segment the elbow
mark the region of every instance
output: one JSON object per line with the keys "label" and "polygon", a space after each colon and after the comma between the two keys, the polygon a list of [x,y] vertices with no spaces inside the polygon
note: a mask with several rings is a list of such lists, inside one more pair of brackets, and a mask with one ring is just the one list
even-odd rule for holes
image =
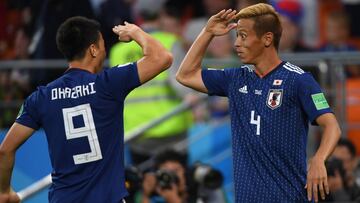
{"label": "elbow", "polygon": [[341,136],[341,134],[342,132],[338,122],[337,122],[329,126],[329,127],[333,126],[333,129],[331,130],[333,130],[335,135],[336,135],[339,140]]}
{"label": "elbow", "polygon": [[176,74],[176,79],[179,83],[184,85],[185,83],[185,77],[181,74],[181,70],[180,68]]}
{"label": "elbow", "polygon": [[341,130],[339,126],[337,126],[336,130],[336,134],[337,134],[339,139],[340,139],[342,131]]}
{"label": "elbow", "polygon": [[16,150],[16,149],[13,148],[8,146],[7,148],[6,146],[3,142],[0,146],[0,157],[5,157],[15,154]]}
{"label": "elbow", "polygon": [[165,57],[165,63],[166,69],[170,67],[172,65],[173,61],[173,54],[169,52],[168,51]]}
{"label": "elbow", "polygon": [[0,160],[2,157],[5,157],[10,156],[8,155],[12,153],[8,150],[6,150],[2,147],[0,147],[0,158],[1,156]]}
{"label": "elbow", "polygon": [[158,56],[158,60],[156,61],[158,61],[163,65],[161,66],[163,69],[164,70],[168,69],[172,64],[173,62],[173,57],[172,53],[166,51],[164,54]]}

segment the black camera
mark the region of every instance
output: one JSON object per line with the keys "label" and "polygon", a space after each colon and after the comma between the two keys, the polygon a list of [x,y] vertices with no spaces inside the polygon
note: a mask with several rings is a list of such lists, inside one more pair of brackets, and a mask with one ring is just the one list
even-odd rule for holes
{"label": "black camera", "polygon": [[126,188],[130,194],[137,191],[141,189],[142,178],[142,174],[139,170],[139,169],[133,166],[130,166],[125,168],[125,184]]}
{"label": "black camera", "polygon": [[157,185],[162,189],[171,189],[171,185],[173,184],[177,184],[176,185],[179,183],[179,179],[177,175],[174,171],[166,170],[158,170],[156,173]]}
{"label": "black camera", "polygon": [[193,168],[193,172],[192,172],[195,182],[199,184],[199,185],[209,189],[216,189],[222,186],[223,181],[223,177],[221,172],[211,167],[211,166],[199,163],[195,163]]}
{"label": "black camera", "polygon": [[338,171],[339,175],[343,178],[345,177],[345,169],[344,169],[342,160],[338,159],[334,157],[331,157],[330,159],[325,162],[325,164],[327,171],[328,176],[335,176],[335,171]]}

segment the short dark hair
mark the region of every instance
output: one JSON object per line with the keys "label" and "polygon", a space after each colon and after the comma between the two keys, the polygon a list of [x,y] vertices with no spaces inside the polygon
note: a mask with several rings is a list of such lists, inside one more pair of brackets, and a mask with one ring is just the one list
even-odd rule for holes
{"label": "short dark hair", "polygon": [[352,157],[355,157],[356,155],[356,148],[354,144],[349,140],[345,138],[341,138],[338,142],[337,146],[342,146],[346,147],[349,151]]}
{"label": "short dark hair", "polygon": [[161,165],[165,163],[165,162],[172,161],[180,163],[185,169],[186,167],[186,155],[171,149],[167,149],[163,151],[162,151],[155,156],[154,159],[155,168],[158,169],[160,166]]}
{"label": "short dark hair", "polygon": [[83,58],[85,55],[86,49],[92,44],[97,44],[99,40],[100,36],[100,25],[97,21],[83,17],[79,16],[69,18],[61,24],[57,31],[56,38],[57,47],[67,60],[70,61]]}

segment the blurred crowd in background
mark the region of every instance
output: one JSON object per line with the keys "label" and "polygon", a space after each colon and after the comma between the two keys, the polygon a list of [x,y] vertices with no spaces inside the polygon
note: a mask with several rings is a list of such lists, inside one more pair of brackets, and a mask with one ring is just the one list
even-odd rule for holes
{"label": "blurred crowd in background", "polygon": [[[317,52],[358,51],[360,47],[360,26],[356,25],[356,20],[360,19],[360,0],[178,0],[22,0],[0,0],[0,60],[63,59],[56,46],[55,39],[57,28],[67,18],[78,15],[98,20],[101,24],[110,66],[137,60],[141,54],[135,47],[127,47],[117,41],[116,35],[112,33],[112,26],[126,22],[135,23],[164,43],[172,52],[174,56],[174,63],[168,74],[156,80],[159,84],[165,81],[168,86],[165,94],[156,96],[161,97],[176,96],[181,101],[195,102],[199,99],[191,90],[181,87],[175,80],[174,76],[184,55],[206,23],[209,17],[226,8],[232,8],[238,11],[247,6],[258,3],[267,3],[272,4],[279,14],[284,28],[279,49],[279,53]],[[22,102],[37,86],[46,84],[56,78],[64,72],[66,67],[60,67],[56,69],[9,69],[0,69],[0,128],[8,128],[13,123]],[[130,149],[134,163],[140,163],[152,156],[160,153],[163,143],[175,143],[184,139],[184,132],[194,123],[199,123],[211,120],[220,120],[228,117],[228,105],[226,99],[218,97],[210,97],[207,102],[193,109],[189,118],[187,114],[186,126],[182,121],[183,129],[178,129],[178,123],[171,127],[171,122],[165,124],[177,135],[175,140],[166,138],[161,133],[169,134],[164,128],[148,131],[146,144],[140,140],[134,140],[135,145]],[[330,186],[335,195],[328,197],[327,201],[358,201],[360,194],[360,175],[355,173],[358,168],[356,147],[360,144],[346,140],[340,142],[328,164]],[[207,58],[220,59],[227,62],[220,67],[214,66],[215,68],[239,66],[233,45],[236,35],[235,31],[228,35],[214,38],[207,51]],[[355,65],[347,65],[345,71],[346,77],[348,81],[347,88],[356,90],[360,85],[360,68]],[[349,92],[350,102],[359,106],[356,112],[360,112],[360,98],[355,90],[355,97]],[[316,79],[318,70],[313,67],[302,67],[314,73]],[[350,119],[360,121],[360,113],[354,113]],[[353,138],[359,135],[358,130],[353,132],[352,141],[360,139]],[[150,154],[140,149],[152,149],[156,154]],[[125,111],[125,122],[137,123],[128,118]],[[152,192],[143,188],[145,197]],[[141,114],[140,107],[136,106],[139,111],[136,115]],[[160,143],[158,137],[164,138]],[[128,96],[136,100],[136,96]],[[160,107],[156,104],[152,107]],[[151,112],[150,107],[147,112]]]}

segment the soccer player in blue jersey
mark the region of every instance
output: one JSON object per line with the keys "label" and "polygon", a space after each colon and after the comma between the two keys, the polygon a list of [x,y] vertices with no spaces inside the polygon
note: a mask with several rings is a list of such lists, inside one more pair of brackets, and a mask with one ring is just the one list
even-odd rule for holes
{"label": "soccer player in blue jersey", "polygon": [[[319,86],[312,76],[293,64],[280,60],[277,52],[282,30],[278,15],[269,4],[257,4],[243,9],[238,13],[232,9],[224,10],[213,16],[208,20],[207,24],[191,47],[179,68],[177,75],[177,80],[184,85],[211,95],[227,96],[229,99],[231,119],[235,191],[237,203],[248,202],[306,202],[311,200],[318,201],[318,193],[323,199],[328,191],[327,174],[324,162],[334,148],[340,136],[339,126]],[[234,68],[219,70],[201,69],[201,63],[208,45],[214,37],[224,35],[236,27],[237,37],[234,45],[238,56],[244,64],[252,64],[253,66],[246,65],[239,68]],[[319,148],[307,168],[306,159],[306,145],[309,122],[320,125],[323,130],[322,140]],[[238,20],[236,24],[232,22]]]}
{"label": "soccer player in blue jersey", "polygon": [[157,41],[134,24],[127,23],[113,27],[113,32],[119,36],[119,40],[126,42],[133,40],[142,47],[144,57],[137,62],[121,65],[117,67],[102,70],[102,65],[106,56],[103,37],[100,31],[100,26],[96,21],[80,17],[74,17],[67,20],[59,27],[56,38],[58,48],[69,62],[69,67],[63,75],[46,86],[40,87],[27,98],[19,115],[0,147],[0,202],[15,202],[19,199],[10,187],[10,181],[16,149],[32,135],[34,131],[42,127],[46,133],[52,166],[52,184],[49,191],[49,203],[115,203],[122,202],[127,193],[124,182],[123,147],[123,110],[125,97],[131,90],[151,79],[171,65],[173,56]]}

